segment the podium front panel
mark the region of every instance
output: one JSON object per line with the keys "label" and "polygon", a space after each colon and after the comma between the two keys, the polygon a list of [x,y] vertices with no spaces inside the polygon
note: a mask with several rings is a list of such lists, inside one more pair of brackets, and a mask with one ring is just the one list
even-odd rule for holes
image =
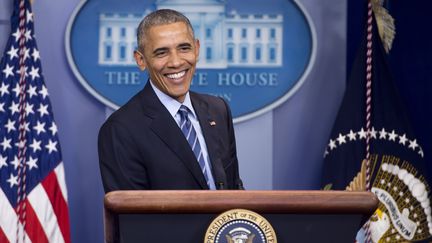
{"label": "podium front panel", "polygon": [[[140,215],[127,214],[123,215],[119,215],[120,235],[120,243],[155,242],[198,243],[204,242],[205,233],[212,220],[218,216],[218,214],[154,214]],[[293,242],[320,242],[324,243],[349,242],[354,242],[357,231],[361,227],[362,215],[334,215],[280,214],[260,214],[268,220],[275,230],[277,237],[278,243]]]}

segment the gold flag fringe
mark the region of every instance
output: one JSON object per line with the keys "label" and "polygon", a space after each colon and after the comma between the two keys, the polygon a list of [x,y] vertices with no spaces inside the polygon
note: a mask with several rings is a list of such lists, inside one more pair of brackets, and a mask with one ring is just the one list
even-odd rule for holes
{"label": "gold flag fringe", "polygon": [[376,21],[377,23],[379,34],[386,52],[387,54],[391,50],[394,38],[396,33],[395,30],[395,21],[394,19],[383,6],[384,0],[371,0],[373,12],[374,12]]}
{"label": "gold flag fringe", "polygon": [[361,169],[358,173],[346,188],[347,191],[366,191],[366,159],[362,161]]}

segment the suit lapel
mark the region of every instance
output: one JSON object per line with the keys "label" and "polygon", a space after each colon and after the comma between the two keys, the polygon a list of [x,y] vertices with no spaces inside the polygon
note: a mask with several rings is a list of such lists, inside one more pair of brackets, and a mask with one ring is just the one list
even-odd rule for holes
{"label": "suit lapel", "polygon": [[217,126],[218,126],[211,114],[208,105],[208,103],[201,99],[194,93],[190,91],[190,97],[199,121],[203,134],[206,144],[210,160],[212,167],[213,176],[215,180],[216,185],[217,189],[222,183],[222,186],[227,184],[226,177],[221,158],[219,150],[219,144],[220,144]]}
{"label": "suit lapel", "polygon": [[144,112],[153,118],[150,127],[155,134],[166,144],[168,148],[174,152],[189,170],[200,186],[204,189],[208,189],[208,186],[202,173],[199,165],[191,149],[189,144],[182,133],[177,124],[168,111],[159,100],[149,84],[149,82],[144,89],[142,97],[143,102]]}

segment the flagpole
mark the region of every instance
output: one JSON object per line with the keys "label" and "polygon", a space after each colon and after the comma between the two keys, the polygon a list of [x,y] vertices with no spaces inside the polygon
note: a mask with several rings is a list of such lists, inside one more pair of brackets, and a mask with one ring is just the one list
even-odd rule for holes
{"label": "flagpole", "polygon": [[371,133],[370,135],[371,127],[372,93],[372,34],[372,27],[373,29],[372,20],[373,20],[372,13],[373,13],[372,9],[372,5],[369,0],[368,7],[367,33],[367,48],[366,52],[367,57],[366,60],[366,132],[367,130],[366,137],[366,190],[370,192],[370,183],[371,179],[370,170],[370,143]]}
{"label": "flagpole", "polygon": [[25,164],[26,154],[26,125],[25,127],[26,119],[26,83],[25,76],[26,72],[25,67],[25,54],[26,28],[25,24],[26,20],[26,15],[25,0],[19,0],[19,34],[20,32],[19,41],[19,73],[20,77],[19,82],[20,91],[19,96],[19,130],[18,153],[19,166],[18,173],[17,202],[17,212],[18,216],[17,227],[17,243],[19,242],[20,220],[22,224],[23,233],[22,238],[22,242],[25,242],[26,214],[26,168]]}
{"label": "flagpole", "polygon": [[[372,39],[373,31],[372,33],[373,27],[373,17],[372,15],[373,13],[371,0],[369,0],[368,3],[367,29],[367,33],[366,68],[366,191],[370,191],[371,178],[370,157],[370,149],[371,127],[372,93],[372,46],[373,44]],[[366,242],[371,242],[370,220],[368,220],[366,224]]]}

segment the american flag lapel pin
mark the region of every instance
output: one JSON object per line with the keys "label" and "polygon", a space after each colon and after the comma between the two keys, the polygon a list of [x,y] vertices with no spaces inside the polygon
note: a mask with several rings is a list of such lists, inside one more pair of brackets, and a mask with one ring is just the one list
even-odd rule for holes
{"label": "american flag lapel pin", "polygon": [[216,122],[215,121],[211,121],[209,122],[210,126],[216,126]]}

